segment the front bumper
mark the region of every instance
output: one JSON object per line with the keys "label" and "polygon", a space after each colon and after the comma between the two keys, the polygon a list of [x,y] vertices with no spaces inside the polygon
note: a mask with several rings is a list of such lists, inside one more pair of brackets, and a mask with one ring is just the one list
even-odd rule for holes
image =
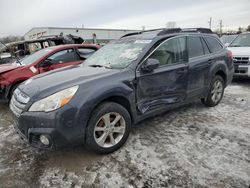
{"label": "front bumper", "polygon": [[[65,113],[59,113],[56,111],[48,113],[42,112],[24,112],[18,117],[13,114],[13,122],[15,130],[19,134],[22,139],[33,147],[43,149],[57,149],[62,147],[75,145],[79,145],[84,143],[84,131],[81,125],[73,125],[71,120],[70,120],[69,116],[65,116]],[[40,135],[45,135],[49,139],[50,143],[49,145],[44,145],[40,140]]]}
{"label": "front bumper", "polygon": [[234,65],[234,70],[235,68],[234,72],[234,76],[237,76],[250,77],[250,65]]}

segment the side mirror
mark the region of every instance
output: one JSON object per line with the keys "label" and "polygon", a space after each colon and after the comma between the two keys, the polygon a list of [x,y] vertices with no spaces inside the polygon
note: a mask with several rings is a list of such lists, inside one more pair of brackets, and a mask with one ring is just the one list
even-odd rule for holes
{"label": "side mirror", "polygon": [[155,69],[158,68],[160,63],[159,60],[151,58],[149,58],[149,60],[148,58],[142,67],[141,70],[144,72],[151,72]]}
{"label": "side mirror", "polygon": [[52,60],[48,59],[45,59],[40,65],[40,67],[46,67],[51,65],[52,64]]}

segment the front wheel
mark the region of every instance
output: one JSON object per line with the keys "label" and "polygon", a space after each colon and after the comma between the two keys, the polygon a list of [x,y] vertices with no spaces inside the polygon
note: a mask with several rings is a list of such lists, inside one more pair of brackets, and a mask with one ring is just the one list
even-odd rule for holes
{"label": "front wheel", "polygon": [[116,103],[111,102],[107,102],[102,104],[94,110],[88,124],[86,131],[86,143],[88,147],[92,150],[97,153],[105,154],[113,152],[120,148],[126,141],[129,135],[131,127],[131,119],[130,115],[126,109],[122,106]]}
{"label": "front wheel", "polygon": [[224,81],[222,77],[218,75],[216,75],[213,79],[211,83],[211,85],[208,93],[207,98],[205,98],[201,99],[201,101],[205,106],[212,107],[216,106],[222,99],[224,92]]}

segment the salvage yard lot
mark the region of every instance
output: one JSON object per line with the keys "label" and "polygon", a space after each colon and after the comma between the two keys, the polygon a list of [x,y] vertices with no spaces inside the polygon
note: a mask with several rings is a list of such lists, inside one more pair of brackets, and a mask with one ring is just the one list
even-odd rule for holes
{"label": "salvage yard lot", "polygon": [[10,116],[7,105],[0,104],[0,187],[165,187],[169,186],[206,187],[248,187],[250,183],[250,80],[237,80],[225,90],[225,95],[221,103],[213,108],[206,108],[198,101],[167,113],[144,121],[137,125],[132,131],[127,143],[118,151],[109,155],[96,155],[81,147],[70,148],[57,151],[46,151],[34,149],[22,142],[13,130]]}

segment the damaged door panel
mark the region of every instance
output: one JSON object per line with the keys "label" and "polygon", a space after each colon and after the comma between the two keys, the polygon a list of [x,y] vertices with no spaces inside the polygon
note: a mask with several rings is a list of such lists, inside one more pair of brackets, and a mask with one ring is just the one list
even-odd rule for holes
{"label": "damaged door panel", "polygon": [[[186,98],[186,94],[188,73],[187,54],[186,49],[186,36],[182,37],[175,37],[165,41],[159,45],[159,47],[148,57],[151,59],[155,59],[159,61],[159,67],[151,72],[146,72],[146,73],[141,70],[137,71],[137,107],[141,113],[145,113],[152,110],[156,110],[165,107],[170,104],[179,103],[183,102]],[[143,64],[147,61],[144,61],[141,67],[143,67]]]}

